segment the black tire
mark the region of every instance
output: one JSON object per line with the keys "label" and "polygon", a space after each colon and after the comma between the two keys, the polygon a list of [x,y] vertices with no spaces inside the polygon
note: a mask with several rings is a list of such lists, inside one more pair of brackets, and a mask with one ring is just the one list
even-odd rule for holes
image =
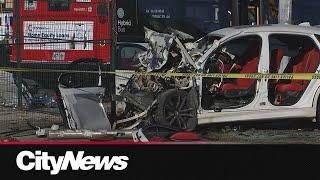
{"label": "black tire", "polygon": [[172,89],[165,92],[159,96],[158,101],[158,106],[155,119],[158,124],[172,127],[180,130],[187,131],[191,131],[195,129],[198,123],[197,116],[197,107],[196,103],[192,97],[185,91],[178,90]]}

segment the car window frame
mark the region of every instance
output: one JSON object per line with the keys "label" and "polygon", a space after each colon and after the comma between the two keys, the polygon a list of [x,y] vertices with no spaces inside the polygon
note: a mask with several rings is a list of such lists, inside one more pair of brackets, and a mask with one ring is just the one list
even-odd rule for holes
{"label": "car window frame", "polygon": [[[290,34],[287,33],[289,32],[269,32],[267,35],[268,45],[269,47],[268,52],[269,56],[268,61],[270,64],[270,59],[271,55],[270,50],[270,43],[269,38],[270,36],[275,34],[282,35],[291,35],[304,36],[310,39],[313,43],[319,52],[320,52],[320,39],[320,34],[310,33],[304,33],[294,32],[290,32]],[[270,102],[271,103],[273,107],[282,108],[293,107],[297,106],[300,102],[302,102],[307,93],[306,93],[310,87],[312,80],[311,80],[306,88],[304,92],[301,96],[299,100],[294,104],[293,105],[277,106],[274,105]],[[319,70],[320,64],[320,63],[319,62],[318,68]],[[319,38],[317,38],[316,34],[317,36],[318,34]],[[319,61],[320,62],[320,58]],[[270,68],[270,65],[269,66]]]}
{"label": "car window frame", "polygon": [[[206,55],[205,60],[201,62],[201,72],[203,72],[205,66],[210,56],[217,51],[227,43],[234,40],[242,38],[248,36],[255,36],[259,37],[261,41],[260,57],[261,59],[261,54],[263,50],[262,47],[264,39],[264,38],[261,34],[257,33],[242,33],[241,35],[233,36],[226,39],[223,39],[223,38],[219,41],[218,45],[215,49],[210,51],[210,50],[207,51]],[[211,53],[207,54],[209,52]]]}
{"label": "car window frame", "polygon": [[121,52],[123,48],[130,47],[134,47],[142,50],[143,51],[147,51],[147,48],[142,45],[136,44],[124,43],[122,44],[123,43],[117,45],[117,56],[116,69],[119,70],[131,70],[133,69],[129,69],[121,68],[120,66]]}

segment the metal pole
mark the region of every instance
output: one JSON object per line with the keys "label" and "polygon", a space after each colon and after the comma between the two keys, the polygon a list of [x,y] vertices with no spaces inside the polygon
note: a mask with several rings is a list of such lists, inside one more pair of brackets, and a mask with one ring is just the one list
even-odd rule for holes
{"label": "metal pole", "polygon": [[[116,12],[116,2],[115,0],[111,0],[110,3],[111,3],[110,10],[110,33],[111,39],[110,43],[111,47],[111,56],[110,67],[112,72],[115,72],[116,68],[116,57],[117,59],[116,48],[117,39],[116,30],[116,18],[115,20]],[[116,119],[116,103],[114,99],[112,97],[111,108],[111,119],[114,120]],[[110,90],[112,95],[115,95],[116,91],[115,88],[115,75],[113,74],[112,73],[111,78],[112,80],[110,84]]]}
{"label": "metal pole", "polygon": [[292,0],[288,0],[286,1],[279,1],[279,23],[282,24],[291,24],[292,20]]}
{"label": "metal pole", "polygon": [[[21,32],[20,13],[20,7],[19,0],[14,0],[15,20],[15,25],[16,29],[15,30],[16,35],[15,40],[17,64],[17,68],[20,68],[21,66]],[[22,76],[21,72],[17,72],[16,75],[17,75],[16,80],[17,87],[18,93],[18,107],[21,108],[22,106]]]}
{"label": "metal pole", "polygon": [[249,0],[244,0],[240,1],[240,24],[243,25],[247,25],[249,24],[248,17],[248,16]]}
{"label": "metal pole", "polygon": [[260,8],[260,24],[265,24],[264,9],[264,2],[263,1],[265,0],[260,0],[259,4]]}
{"label": "metal pole", "polygon": [[232,0],[232,5],[231,3],[232,9],[232,26],[236,26],[240,25],[239,22],[239,9],[238,0]]}

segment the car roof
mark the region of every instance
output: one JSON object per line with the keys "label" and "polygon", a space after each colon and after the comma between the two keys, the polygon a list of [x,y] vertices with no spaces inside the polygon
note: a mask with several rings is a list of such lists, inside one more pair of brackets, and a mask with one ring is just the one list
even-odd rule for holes
{"label": "car roof", "polygon": [[222,36],[222,37],[236,34],[245,33],[264,32],[285,32],[290,33],[290,32],[294,33],[311,34],[320,34],[320,27],[305,26],[293,25],[277,24],[273,24],[271,25],[249,26],[238,26],[221,29],[220,30],[214,31],[208,34],[208,36]]}

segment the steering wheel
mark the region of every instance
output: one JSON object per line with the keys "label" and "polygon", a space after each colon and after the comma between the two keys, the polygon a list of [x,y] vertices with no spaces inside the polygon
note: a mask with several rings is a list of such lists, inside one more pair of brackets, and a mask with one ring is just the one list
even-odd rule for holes
{"label": "steering wheel", "polygon": [[[207,61],[204,69],[204,73],[223,73],[225,64],[225,62],[221,60],[219,56],[215,56],[215,58],[210,59],[212,60]],[[222,83],[222,79],[220,78],[204,78],[203,81],[203,86],[207,91],[208,93],[212,94],[214,90],[215,91],[218,92],[221,84]],[[228,56],[229,58],[229,55],[225,54]],[[232,60],[231,57],[230,58],[230,60]],[[221,54],[222,56],[222,53]]]}
{"label": "steering wheel", "polygon": [[231,57],[228,53],[221,51],[216,54],[218,60],[220,60],[225,64],[230,64],[232,62],[232,58]]}

